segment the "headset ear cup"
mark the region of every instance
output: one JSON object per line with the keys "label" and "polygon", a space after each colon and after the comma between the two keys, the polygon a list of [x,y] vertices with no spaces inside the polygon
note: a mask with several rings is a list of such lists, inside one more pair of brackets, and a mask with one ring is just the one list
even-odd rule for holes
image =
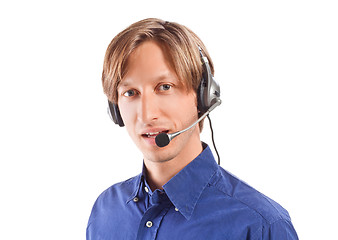
{"label": "headset ear cup", "polygon": [[207,100],[205,96],[206,93],[207,83],[204,76],[204,71],[203,74],[198,90],[198,109],[200,112],[200,114],[202,114],[206,112],[208,108],[206,105],[206,100]]}
{"label": "headset ear cup", "polygon": [[200,51],[202,63],[203,63],[203,70],[202,77],[198,90],[198,109],[200,112],[200,114],[204,114],[213,104],[217,102],[217,101],[220,97],[220,88],[218,84],[215,80],[211,72],[211,71],[207,58],[203,56],[202,52]]}
{"label": "headset ear cup", "polygon": [[119,110],[118,105],[113,103],[108,100],[108,113],[111,118],[115,124],[117,124],[121,127],[125,126],[123,121]]}

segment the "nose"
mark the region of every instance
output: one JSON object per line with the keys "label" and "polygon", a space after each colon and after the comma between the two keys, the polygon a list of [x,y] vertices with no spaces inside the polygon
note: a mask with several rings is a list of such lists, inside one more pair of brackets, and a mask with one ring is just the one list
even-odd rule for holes
{"label": "nose", "polygon": [[143,94],[141,97],[141,99],[138,112],[138,119],[141,123],[146,124],[150,124],[157,120],[158,118],[159,109],[158,106],[158,102],[155,97],[155,94],[153,93],[149,93],[147,94]]}

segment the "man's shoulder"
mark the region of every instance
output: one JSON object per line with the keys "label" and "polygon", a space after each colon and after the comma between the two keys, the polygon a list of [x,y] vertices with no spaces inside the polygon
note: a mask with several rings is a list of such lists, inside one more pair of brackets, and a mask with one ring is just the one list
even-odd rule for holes
{"label": "man's shoulder", "polygon": [[122,201],[126,202],[130,196],[132,196],[139,183],[141,176],[141,174],[138,175],[123,181],[114,184],[102,192],[97,199],[95,203],[100,202],[100,205],[104,204],[109,202],[109,203],[117,201]]}
{"label": "man's shoulder", "polygon": [[141,174],[125,181],[119,182],[111,186],[102,192],[98,197],[93,206],[90,217],[88,221],[87,230],[87,234],[95,235],[100,234],[105,234],[110,229],[112,229],[117,226],[116,223],[117,216],[122,216],[127,213],[126,208],[130,199],[133,195],[140,178],[141,178]]}
{"label": "man's shoulder", "polygon": [[268,197],[237,177],[225,170],[221,168],[216,177],[217,180],[214,184],[215,187],[233,201],[234,201],[246,208],[248,212],[250,212],[262,218],[262,220],[269,224],[280,221],[286,221],[291,222],[290,217],[286,209],[283,208],[280,204]]}

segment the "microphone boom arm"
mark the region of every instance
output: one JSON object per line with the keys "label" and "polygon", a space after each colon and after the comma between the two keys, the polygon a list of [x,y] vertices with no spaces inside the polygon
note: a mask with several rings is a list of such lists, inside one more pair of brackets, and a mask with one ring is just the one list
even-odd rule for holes
{"label": "microphone boom arm", "polygon": [[203,114],[200,118],[187,128],[177,132],[170,134],[171,133],[167,133],[169,140],[169,142],[174,138],[184,132],[187,131],[193,127],[203,119],[215,108],[220,105],[222,101],[218,98],[216,102]]}

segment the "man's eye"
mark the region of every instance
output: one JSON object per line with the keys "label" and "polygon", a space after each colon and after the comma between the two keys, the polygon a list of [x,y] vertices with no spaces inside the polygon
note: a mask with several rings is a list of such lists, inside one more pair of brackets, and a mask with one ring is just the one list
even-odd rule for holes
{"label": "man's eye", "polygon": [[170,90],[171,86],[172,85],[166,84],[164,84],[160,86],[159,89],[159,90],[163,91],[167,91]]}
{"label": "man's eye", "polygon": [[125,92],[122,94],[126,97],[131,97],[135,95],[135,93],[136,95],[135,90],[129,90]]}

